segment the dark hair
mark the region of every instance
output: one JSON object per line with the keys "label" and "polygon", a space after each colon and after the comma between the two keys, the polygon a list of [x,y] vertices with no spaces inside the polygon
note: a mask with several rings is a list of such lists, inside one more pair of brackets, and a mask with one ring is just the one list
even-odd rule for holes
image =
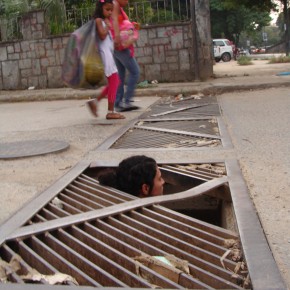
{"label": "dark hair", "polygon": [[105,19],[104,18],[103,11],[103,5],[107,3],[113,4],[113,0],[105,0],[102,2],[99,0],[98,0],[96,4],[96,6],[93,16],[94,19],[99,18]]}
{"label": "dark hair", "polygon": [[101,174],[98,179],[100,184],[110,186],[123,191],[131,194],[135,196],[139,196],[143,183],[149,185],[149,194],[153,187],[155,177],[157,169],[157,165],[156,161],[152,158],[142,155],[138,155],[127,158],[120,162],[119,166],[114,170],[107,171]]}

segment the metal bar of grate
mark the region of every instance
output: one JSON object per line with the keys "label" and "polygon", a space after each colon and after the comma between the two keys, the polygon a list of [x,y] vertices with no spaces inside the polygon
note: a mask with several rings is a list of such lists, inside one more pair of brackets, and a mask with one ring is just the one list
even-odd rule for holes
{"label": "metal bar of grate", "polygon": [[134,197],[119,191],[111,190],[99,184],[97,180],[90,177],[84,174],[81,174],[62,191],[57,195],[30,220],[27,224],[32,224],[38,222],[42,222],[76,214],[106,207],[132,200],[134,199]]}
{"label": "metal bar of grate", "polygon": [[190,136],[190,134],[174,133],[168,133],[164,131],[154,132],[145,129],[137,128],[132,128],[112,145],[111,148],[114,149],[142,148],[188,148],[197,147],[222,146],[218,136],[216,139],[196,136]]}
{"label": "metal bar of grate", "polygon": [[194,119],[194,123],[192,118],[190,119],[165,119],[161,121],[159,120],[145,120],[147,121],[141,120],[140,122],[136,123],[136,126],[147,126],[159,128],[166,128],[170,129],[179,130],[182,128],[183,131],[194,133],[197,132],[201,134],[206,134],[210,135],[219,136],[219,130],[216,118],[206,119]]}
{"label": "metal bar of grate", "polygon": [[[55,250],[50,244],[52,244],[51,240],[52,236],[47,233],[44,238],[39,236],[32,236],[26,240],[23,241],[27,246],[31,248],[32,251],[35,251],[35,255],[38,255],[45,259],[50,265],[55,267],[59,271],[57,272],[65,273],[75,278],[79,284],[83,284],[97,287],[101,287],[102,285],[93,279],[86,270],[86,267],[80,267],[76,266],[73,262],[69,261],[63,254],[63,249],[60,247]],[[34,268],[37,265],[33,265]],[[98,272],[95,268],[96,273]]]}
{"label": "metal bar of grate", "polygon": [[[169,253],[160,249],[158,246],[150,243],[146,243],[142,237],[136,237],[136,230],[133,236],[131,233],[127,233],[112,226],[108,223],[101,220],[97,220],[96,225],[99,228],[113,236],[118,236],[120,240],[121,240],[125,243],[129,244],[133,247],[135,247],[141,250],[141,252],[148,254],[151,256],[158,256],[169,255]],[[199,283],[199,281],[206,284],[208,288],[208,286],[217,287],[217,284],[219,284],[219,277],[215,277],[200,268],[193,266],[194,270],[198,272],[202,275],[204,272],[206,276],[204,280],[200,277],[196,277],[196,272],[195,273],[194,277],[184,277],[184,282],[188,285],[181,285],[186,288],[190,283],[194,287],[200,287],[202,284]],[[226,284],[222,283],[224,288]],[[228,285],[232,284],[227,281]],[[207,280],[211,278],[211,282]],[[239,288],[232,288],[237,290]]]}
{"label": "metal bar of grate", "polygon": [[195,234],[200,237],[205,236],[205,239],[209,241],[218,245],[222,245],[225,238],[226,239],[236,239],[237,235],[232,232],[216,226],[212,225],[209,226],[209,224],[204,222],[197,219],[193,219],[185,215],[180,214],[176,212],[160,206],[154,206],[155,212],[157,213],[161,213],[168,218],[172,219],[176,222],[180,223],[180,225],[185,224],[188,226],[183,229],[185,233],[188,232]]}
{"label": "metal bar of grate", "polygon": [[144,130],[160,132],[169,133],[182,134],[195,137],[208,138],[216,139],[220,139],[220,137],[216,135],[207,134],[194,132],[190,132],[185,130],[177,130],[165,128],[160,128],[145,126],[137,125],[139,126],[135,126],[132,128],[139,129],[144,129]]}
{"label": "metal bar of grate", "polygon": [[[115,243],[112,248],[111,244],[109,239],[113,237],[108,236],[105,232],[100,232],[98,229],[87,223],[86,224],[86,228],[83,230],[75,226],[72,227],[71,232],[76,238],[85,242],[85,244],[94,249],[97,249],[107,257],[112,260],[116,260],[116,256],[117,257],[118,262],[131,272],[135,272],[136,268],[136,264],[134,262],[130,257],[138,254],[138,252],[134,251],[134,255],[131,251],[129,256],[124,254],[118,250],[118,249]],[[157,275],[156,279],[158,280],[158,284],[162,284],[163,287],[171,287],[173,286],[179,288],[179,285],[175,283],[173,284],[170,280],[164,279],[162,275]],[[144,266],[140,265],[143,270],[148,272],[147,274],[153,275],[152,271],[148,271]],[[150,285],[144,281],[143,286],[146,286],[150,288]]]}
{"label": "metal bar of grate", "polygon": [[[197,237],[189,234],[185,240],[186,235],[182,236],[179,231],[172,227],[166,227],[174,232],[173,236],[167,231],[165,232],[161,229],[148,225],[145,220],[138,221],[138,220],[126,215],[122,215],[114,218],[110,218],[107,222],[122,231],[140,238],[150,244],[158,246],[164,250],[167,249],[173,254],[193,263],[193,264],[206,269],[211,272],[224,278],[228,278],[231,273],[223,268],[220,262],[221,255],[216,253],[218,251],[208,251],[196,242]],[[229,260],[225,260],[226,267],[233,270],[236,265],[235,263]],[[224,253],[227,249],[223,248],[221,253]],[[206,240],[202,240],[205,244],[209,244]]]}

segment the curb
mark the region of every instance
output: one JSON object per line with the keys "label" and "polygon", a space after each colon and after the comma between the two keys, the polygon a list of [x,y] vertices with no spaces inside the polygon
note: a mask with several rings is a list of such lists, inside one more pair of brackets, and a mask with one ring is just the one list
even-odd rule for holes
{"label": "curb", "polygon": [[[241,91],[257,90],[273,88],[290,87],[290,80],[268,82],[264,78],[263,82],[247,84],[241,84],[241,80],[238,81],[234,80],[225,79],[225,82],[214,83],[204,82],[180,83],[170,83],[166,84],[164,83],[156,85],[153,87],[137,88],[135,92],[135,97],[155,96],[160,97],[167,96],[171,96],[182,93],[186,95],[191,94],[196,94],[201,93],[205,95],[219,95],[225,93]],[[100,91],[100,89],[92,90],[75,90],[68,88],[61,88],[57,89],[30,90],[20,91],[0,91],[0,103],[21,102],[67,100],[78,100],[94,98]],[[243,83],[246,81],[243,78]]]}

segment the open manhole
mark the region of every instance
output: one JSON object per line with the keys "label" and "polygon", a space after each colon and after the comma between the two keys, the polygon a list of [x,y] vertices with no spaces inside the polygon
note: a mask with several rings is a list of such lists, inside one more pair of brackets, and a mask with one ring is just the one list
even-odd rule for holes
{"label": "open manhole", "polygon": [[70,285],[75,289],[75,285],[97,287],[140,288],[197,289],[241,289],[245,288],[262,289],[284,289],[285,287],[270,250],[239,170],[238,163],[234,160],[197,163],[191,162],[175,164],[160,161],[159,165],[166,183],[164,196],[140,199],[119,191],[98,184],[97,177],[104,170],[118,165],[105,162],[87,163],[83,162],[79,164],[0,227],[0,244],[1,268],[7,283],[4,289],[11,289],[20,284],[22,289],[34,289],[35,283],[49,285],[52,281]]}
{"label": "open manhole", "polygon": [[228,148],[233,147],[224,125],[220,117],[201,117],[199,118],[160,119],[144,119],[134,120],[125,127],[122,128],[100,145],[98,147],[99,150],[116,149],[128,150],[153,149],[164,150],[177,149],[193,149]]}

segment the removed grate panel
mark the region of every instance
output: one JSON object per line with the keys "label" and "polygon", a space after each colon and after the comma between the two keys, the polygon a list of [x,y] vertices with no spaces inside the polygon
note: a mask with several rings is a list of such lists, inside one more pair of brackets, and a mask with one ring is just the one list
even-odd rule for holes
{"label": "removed grate panel", "polygon": [[[112,189],[100,185],[97,179],[98,172],[95,177],[88,170],[82,172],[73,180],[68,184],[50,200],[32,217],[27,221],[25,225],[48,221],[64,217],[107,207],[126,202],[135,199],[134,196]],[[196,164],[174,165],[159,165],[166,184],[165,187],[165,192],[172,193],[185,190],[198,185],[206,181],[225,175],[225,171],[220,171],[219,174],[212,174],[207,171],[219,170],[216,168],[223,168],[222,165],[210,164]]]}
{"label": "removed grate panel", "polygon": [[134,199],[134,197],[119,191],[102,186],[99,183],[96,179],[90,177],[84,173],[82,173],[77,177],[52,199],[33,217],[25,224],[27,225],[59,218],[93,210],[111,206],[117,204],[126,202]]}

